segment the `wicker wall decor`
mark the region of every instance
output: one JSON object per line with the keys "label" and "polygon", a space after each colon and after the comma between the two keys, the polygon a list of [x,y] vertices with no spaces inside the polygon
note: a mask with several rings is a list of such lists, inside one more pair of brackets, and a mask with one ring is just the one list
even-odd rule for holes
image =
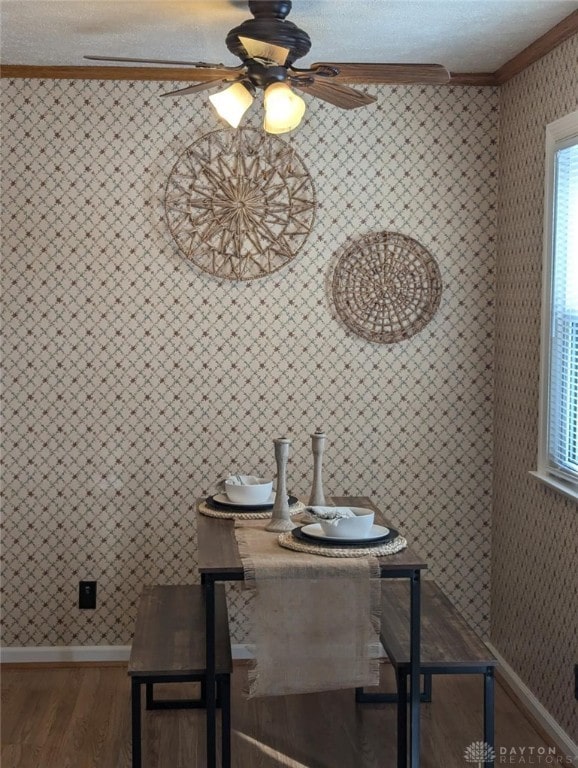
{"label": "wicker wall decor", "polygon": [[367,235],[347,244],[338,256],[331,280],[331,289],[334,306],[339,317],[348,329],[359,336],[373,342],[389,344],[408,339],[422,329],[432,319],[440,303],[442,290],[441,276],[436,260],[420,243],[402,234],[386,231]]}
{"label": "wicker wall decor", "polygon": [[218,277],[233,280],[248,280],[263,277],[281,268],[293,259],[311,230],[315,211],[315,196],[312,180],[299,156],[289,144],[278,138],[249,128],[232,131],[227,129],[215,131],[205,135],[188,147],[173,167],[166,186],[165,207],[167,222],[180,252],[200,269]]}

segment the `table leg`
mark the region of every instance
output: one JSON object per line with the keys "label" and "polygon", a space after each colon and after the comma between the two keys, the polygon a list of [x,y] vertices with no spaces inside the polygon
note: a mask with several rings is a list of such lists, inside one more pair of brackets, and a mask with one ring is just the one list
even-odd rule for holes
{"label": "table leg", "polygon": [[216,768],[216,670],[215,647],[215,584],[212,578],[202,575],[202,583],[204,587],[205,609],[206,651],[206,683],[205,687],[206,699],[206,734],[207,768]]}
{"label": "table leg", "polygon": [[407,668],[400,669],[399,666],[396,670],[397,696],[397,768],[407,768]]}
{"label": "table leg", "polygon": [[222,768],[231,768],[231,723],[230,700],[230,676],[224,675],[220,684],[222,708],[221,706],[221,737]]}
{"label": "table leg", "polygon": [[141,768],[141,741],[142,737],[141,728],[141,683],[138,677],[131,677],[131,710],[132,732],[132,768]]}
{"label": "table leg", "polygon": [[419,768],[420,762],[420,702],[421,696],[420,673],[420,647],[421,641],[420,610],[421,586],[420,571],[416,570],[412,574],[410,582],[410,741],[409,758],[410,768]]}
{"label": "table leg", "polygon": [[[489,666],[484,675],[484,744],[490,754],[494,752],[494,668]],[[487,759],[484,763],[484,768],[494,768],[494,759]]]}

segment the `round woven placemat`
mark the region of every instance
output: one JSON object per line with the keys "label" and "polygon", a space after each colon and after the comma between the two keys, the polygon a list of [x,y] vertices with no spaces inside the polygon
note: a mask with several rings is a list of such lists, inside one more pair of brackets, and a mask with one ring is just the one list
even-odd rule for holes
{"label": "round woven placemat", "polygon": [[325,546],[321,544],[305,543],[294,538],[291,532],[280,533],[278,540],[279,544],[283,547],[291,550],[330,557],[337,557],[344,558],[349,557],[380,556],[394,554],[406,548],[408,543],[401,535],[391,541],[371,547],[366,547],[358,548],[352,547],[342,548],[331,546]]}
{"label": "round woven placemat", "polygon": [[[198,502],[198,509],[201,514],[211,517],[225,519],[249,520],[254,519],[264,519],[271,518],[272,514],[272,510],[248,512],[237,512],[213,509],[204,502]],[[306,505],[299,501],[289,507],[290,515],[292,516],[304,510]]]}

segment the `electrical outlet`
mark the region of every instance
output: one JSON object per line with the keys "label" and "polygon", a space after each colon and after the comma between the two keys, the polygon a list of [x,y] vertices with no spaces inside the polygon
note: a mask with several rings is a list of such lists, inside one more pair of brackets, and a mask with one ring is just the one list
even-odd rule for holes
{"label": "electrical outlet", "polygon": [[96,609],[96,601],[97,581],[79,581],[79,596],[78,607],[81,609]]}

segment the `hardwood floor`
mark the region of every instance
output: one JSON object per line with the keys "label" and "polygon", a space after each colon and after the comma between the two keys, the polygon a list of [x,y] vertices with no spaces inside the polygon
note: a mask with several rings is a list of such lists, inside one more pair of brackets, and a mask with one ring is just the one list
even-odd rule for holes
{"label": "hardwood floor", "polygon": [[[3,668],[1,678],[2,730],[2,768],[130,768],[130,682],[123,666],[106,667],[34,668]],[[352,691],[264,699],[244,700],[241,693],[246,669],[236,664],[233,676],[233,722],[232,751],[234,768],[395,768],[395,705],[355,705]],[[434,703],[423,706],[422,768],[468,768],[463,752],[470,743],[481,740],[481,677],[434,677]],[[143,754],[143,768],[200,768],[204,762],[204,712],[196,710],[150,712],[145,714]],[[496,701],[496,747],[547,746],[510,697],[498,685]],[[170,695],[192,695],[190,686],[170,686]],[[385,667],[382,686],[389,686],[391,671]]]}

